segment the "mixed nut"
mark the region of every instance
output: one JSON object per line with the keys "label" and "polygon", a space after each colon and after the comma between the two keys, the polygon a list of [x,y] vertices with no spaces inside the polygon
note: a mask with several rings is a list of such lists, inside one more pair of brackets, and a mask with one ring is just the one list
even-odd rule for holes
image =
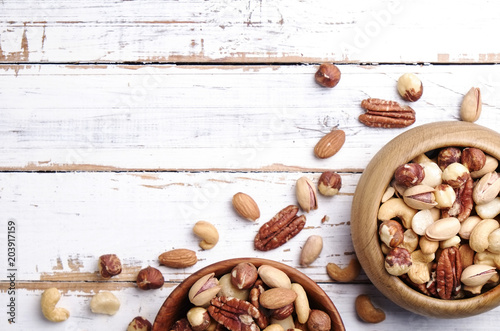
{"label": "mixed nut", "polygon": [[498,219],[500,212],[500,177],[497,172],[499,161],[476,147],[446,147],[420,155],[408,163],[399,166],[395,171],[391,184],[383,198],[378,212],[379,226],[378,231],[382,249],[385,256],[385,267],[388,273],[399,277],[412,287],[429,296],[444,299],[457,299],[479,294],[499,284],[500,278],[497,271],[500,267],[500,226]]}
{"label": "mixed nut", "polygon": [[278,330],[289,330],[306,326],[310,331],[329,331],[333,325],[329,315],[321,310],[311,309],[307,294],[301,284],[293,282],[285,272],[273,266],[264,264],[258,267],[249,262],[241,262],[234,266],[230,272],[217,278],[214,272],[199,278],[189,290],[188,296],[191,306],[186,315],[174,323],[170,330],[179,331],[203,331],[208,329],[238,331],[256,331],[261,329]]}

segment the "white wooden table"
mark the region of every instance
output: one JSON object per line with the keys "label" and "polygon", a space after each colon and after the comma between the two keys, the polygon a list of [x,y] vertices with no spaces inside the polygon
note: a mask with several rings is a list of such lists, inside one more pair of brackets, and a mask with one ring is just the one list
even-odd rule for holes
{"label": "white wooden table", "polygon": [[[385,143],[411,127],[442,120],[459,120],[458,111],[463,96],[473,85],[482,88],[483,112],[477,123],[500,132],[500,48],[495,38],[500,30],[499,2],[433,1],[407,2],[395,1],[193,1],[24,1],[4,0],[0,2],[0,247],[0,330],[124,330],[133,317],[141,315],[153,321],[160,306],[176,285],[197,269],[223,259],[248,256],[272,259],[298,268],[320,284],[335,303],[348,330],[389,330],[403,327],[418,330],[495,330],[500,322],[500,308],[463,320],[432,319],[406,312],[381,295],[363,274],[350,284],[334,283],[326,273],[326,263],[333,262],[345,267],[354,254],[350,236],[350,214],[352,196],[364,167]],[[340,172],[343,184],[340,194],[332,198],[319,197],[319,209],[308,214],[306,228],[287,244],[269,253],[253,250],[253,239],[259,227],[283,207],[295,203],[294,182],[304,175],[315,181],[325,169]],[[418,115],[415,125],[404,129],[372,129],[359,124],[360,101],[370,96],[401,101],[395,87],[400,74],[415,72],[425,84],[423,98],[412,105]],[[56,325],[44,319],[39,308],[41,292],[48,287],[57,287],[64,293],[59,305],[71,311],[69,320]],[[334,127],[343,128],[348,138],[338,155],[326,160],[315,159],[312,151],[317,141]],[[179,270],[158,266],[158,254],[174,248],[187,248],[197,251],[199,261],[195,266]],[[354,310],[354,298],[367,292],[388,317],[379,325],[361,323]],[[241,220],[231,207],[231,196],[240,191],[250,194],[260,206],[262,218],[256,223]],[[115,316],[92,314],[89,308],[90,298],[100,290],[112,291],[123,304]],[[162,289],[146,292],[137,289],[134,282],[138,271],[149,264],[159,268],[167,281]],[[207,220],[218,228],[221,241],[210,251],[201,250],[191,228],[199,220]],[[332,90],[317,86],[313,77],[319,63],[336,62],[343,73],[340,84]],[[318,260],[305,269],[297,261],[304,241],[312,234],[323,235],[325,246]],[[117,253],[125,267],[120,276],[104,282],[97,274],[97,258],[106,253]],[[8,224],[15,224],[15,266],[8,266]],[[15,300],[14,324],[8,324],[11,300]],[[330,216],[326,223],[320,223],[324,215]]]}

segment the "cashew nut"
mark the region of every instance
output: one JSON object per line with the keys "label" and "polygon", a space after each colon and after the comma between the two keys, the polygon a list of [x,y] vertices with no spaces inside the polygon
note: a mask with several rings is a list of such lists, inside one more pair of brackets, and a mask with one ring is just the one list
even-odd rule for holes
{"label": "cashew nut", "polygon": [[216,228],[211,223],[204,221],[199,221],[193,226],[193,231],[195,235],[202,239],[199,244],[200,247],[205,250],[208,250],[214,247],[218,242],[219,238],[219,234]]}
{"label": "cashew nut", "polygon": [[469,244],[471,248],[475,251],[479,253],[484,251],[487,249],[489,244],[488,237],[494,230],[500,227],[500,225],[498,221],[494,219],[484,219],[478,223],[473,229],[470,235]]}
{"label": "cashew nut", "polygon": [[477,253],[475,254],[474,259],[474,264],[483,264],[492,266],[498,268],[496,269],[500,269],[500,254],[495,254],[488,251],[482,251],[484,252]]}
{"label": "cashew nut", "polygon": [[352,281],[359,275],[361,268],[359,262],[356,258],[352,258],[347,267],[343,268],[343,269],[334,263],[327,263],[327,272],[330,277],[334,280],[341,282],[348,282]]}
{"label": "cashew nut", "polygon": [[90,307],[91,311],[94,313],[113,315],[119,310],[120,306],[120,302],[114,294],[110,292],[99,292],[91,298]]}
{"label": "cashew nut", "polygon": [[481,218],[485,219],[489,218],[493,218],[500,214],[500,197],[496,197],[496,198],[489,202],[484,204],[478,205],[477,204],[475,208],[477,213]]}
{"label": "cashew nut", "polygon": [[411,224],[413,216],[418,212],[414,209],[406,205],[402,198],[391,198],[382,204],[379,209],[378,215],[378,219],[382,221],[390,220],[396,217],[401,219],[404,227],[408,229],[412,228]]}
{"label": "cashew nut", "polygon": [[438,250],[439,246],[439,241],[433,241],[424,236],[422,236],[421,238],[420,236],[419,244],[421,252],[426,255],[435,253]]}
{"label": "cashew nut", "polygon": [[489,241],[488,250],[491,252],[496,254],[500,254],[500,228],[499,228],[490,233],[490,234],[488,237],[488,243]]}
{"label": "cashew nut", "polygon": [[61,293],[59,292],[57,288],[49,288],[44,291],[41,298],[41,306],[42,312],[46,319],[53,322],[61,322],[67,320],[70,314],[68,310],[64,308],[57,308],[55,307],[61,297]]}
{"label": "cashew nut", "polygon": [[385,312],[379,308],[374,307],[369,296],[362,294],[357,297],[355,301],[355,308],[357,313],[361,320],[368,323],[379,323],[385,320]]}

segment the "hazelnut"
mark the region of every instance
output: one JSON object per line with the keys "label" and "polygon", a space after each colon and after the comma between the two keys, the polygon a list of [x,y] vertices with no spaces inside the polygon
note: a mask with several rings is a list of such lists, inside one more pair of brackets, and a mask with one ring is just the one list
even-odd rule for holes
{"label": "hazelnut", "polygon": [[309,318],[307,322],[307,326],[309,331],[329,331],[331,328],[331,319],[329,315],[323,311],[316,309],[312,309],[310,312]]}
{"label": "hazelnut", "polygon": [[437,162],[441,170],[443,170],[449,165],[456,162],[461,162],[461,150],[457,148],[453,147],[449,147],[443,149],[438,153]]}
{"label": "hazelnut", "polygon": [[321,64],[319,68],[315,74],[315,79],[318,84],[324,87],[332,88],[336,86],[340,80],[341,76],[341,73],[337,66],[333,64]]}
{"label": "hazelnut", "polygon": [[449,185],[454,188],[457,188],[463,185],[467,181],[470,176],[468,169],[460,163],[456,162],[447,166],[443,171],[442,176],[443,182]]}
{"label": "hazelnut", "polygon": [[401,76],[398,80],[397,85],[397,89],[399,93],[404,100],[413,102],[419,100],[422,95],[423,91],[423,85],[420,80],[415,74],[411,73],[406,73]]}
{"label": "hazelnut", "polygon": [[113,293],[106,291],[102,292],[99,292],[93,296],[90,302],[90,308],[93,313],[101,314],[114,315],[119,310],[120,306],[120,301]]}
{"label": "hazelnut", "polygon": [[136,282],[138,287],[143,290],[157,289],[162,287],[164,283],[164,278],[162,274],[158,269],[149,266],[146,268],[141,270],[138,274]]}
{"label": "hazelnut", "polygon": [[396,247],[391,250],[386,256],[385,261],[385,267],[388,273],[395,276],[400,276],[407,273],[412,265],[412,261],[411,256],[408,250],[404,248]]}
{"label": "hazelnut", "polygon": [[471,147],[472,148],[466,148],[462,150],[461,162],[470,172],[477,171],[483,168],[486,162],[486,156],[484,152],[480,149]]}
{"label": "hazelnut", "polygon": [[456,199],[456,193],[455,191],[450,185],[446,184],[439,184],[434,188],[434,192],[435,200],[437,204],[436,207],[440,209],[447,208],[451,208]]}
{"label": "hazelnut", "polygon": [[207,310],[207,309],[200,307],[192,307],[187,313],[187,319],[193,331],[203,331],[207,329],[210,325],[211,321],[210,316]]}
{"label": "hazelnut", "polygon": [[231,274],[231,283],[239,289],[248,289],[252,287],[257,279],[258,275],[257,268],[252,263],[248,262],[243,262],[238,264],[232,269]]}
{"label": "hazelnut", "polygon": [[341,176],[337,172],[327,171],[322,173],[318,181],[318,189],[321,194],[325,196],[333,196],[337,194],[341,188],[342,184]]}
{"label": "hazelnut", "polygon": [[402,225],[398,222],[394,220],[388,220],[381,223],[379,227],[379,234],[381,241],[385,243],[388,247],[396,247],[402,243],[404,238],[404,233]]}
{"label": "hazelnut", "polygon": [[114,254],[107,254],[99,257],[98,266],[100,275],[104,278],[110,278],[117,275],[121,273],[122,269],[122,267],[120,259]]}
{"label": "hazelnut", "polygon": [[420,164],[416,163],[408,163],[399,166],[395,172],[395,177],[396,183],[408,187],[420,184],[425,177],[424,168]]}
{"label": "hazelnut", "polygon": [[137,316],[130,322],[128,326],[127,331],[151,331],[152,329],[152,324],[146,319],[140,316]]}

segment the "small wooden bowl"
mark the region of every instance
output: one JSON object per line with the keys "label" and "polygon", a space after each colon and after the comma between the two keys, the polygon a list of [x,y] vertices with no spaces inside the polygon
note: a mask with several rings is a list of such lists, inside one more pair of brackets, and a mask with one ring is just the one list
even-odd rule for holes
{"label": "small wooden bowl", "polygon": [[230,272],[234,266],[241,262],[252,262],[257,268],[264,264],[273,266],[285,272],[293,282],[300,283],[304,288],[307,294],[311,308],[321,309],[329,315],[332,321],[332,331],[344,331],[345,329],[340,315],[328,295],[311,279],[296,269],[281,263],[270,260],[257,258],[236,258],[218,262],[203,268],[197,271],[184,280],[181,284],[174,289],[165,301],[157,314],[153,327],[153,331],[169,331],[174,323],[181,318],[186,316],[187,312],[192,305],[188,299],[188,293],[190,288],[201,276],[214,272],[217,278]]}
{"label": "small wooden bowl", "polygon": [[472,123],[458,122],[439,122],[420,126],[407,131],[399,135],[382,148],[372,159],[363,173],[356,189],[352,204],[351,221],[351,229],[352,239],[356,254],[363,269],[373,284],[388,298],[400,306],[408,310],[421,315],[442,318],[458,318],[476,315],[496,307],[500,302],[500,285],[487,292],[475,297],[457,300],[444,300],[429,297],[412,289],[397,277],[389,275],[386,271],[384,265],[384,256],[381,250],[378,235],[378,226],[377,215],[383,193],[389,184],[397,167],[408,162],[418,155],[439,148],[451,146],[464,147],[475,147],[500,160],[500,134],[487,128]]}

